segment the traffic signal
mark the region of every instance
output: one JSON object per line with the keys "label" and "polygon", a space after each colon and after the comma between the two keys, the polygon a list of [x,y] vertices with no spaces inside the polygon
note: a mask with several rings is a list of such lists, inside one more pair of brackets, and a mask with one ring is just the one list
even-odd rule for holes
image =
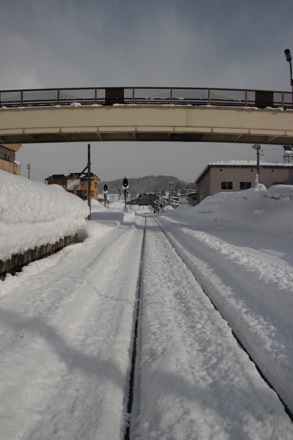
{"label": "traffic signal", "polygon": [[128,183],[128,179],[125,177],[124,176],[123,183],[123,187],[126,188],[129,186]]}
{"label": "traffic signal", "polygon": [[104,186],[104,192],[107,192],[108,190],[108,188],[106,184]]}

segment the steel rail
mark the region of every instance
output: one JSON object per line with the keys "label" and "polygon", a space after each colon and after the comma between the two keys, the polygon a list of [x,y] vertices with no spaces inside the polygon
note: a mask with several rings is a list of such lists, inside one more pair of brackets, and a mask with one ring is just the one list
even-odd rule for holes
{"label": "steel rail", "polygon": [[126,405],[125,407],[126,411],[126,423],[124,436],[124,440],[130,440],[131,418],[133,410],[134,392],[136,384],[137,386],[138,375],[138,371],[137,364],[139,360],[139,342],[138,340],[140,336],[139,332],[141,331],[140,323],[142,302],[143,290],[142,292],[144,261],[145,246],[146,236],[146,217],[145,219],[142,244],[141,248],[139,272],[136,296],[136,306],[134,311],[133,332],[131,362],[128,387],[125,401]]}

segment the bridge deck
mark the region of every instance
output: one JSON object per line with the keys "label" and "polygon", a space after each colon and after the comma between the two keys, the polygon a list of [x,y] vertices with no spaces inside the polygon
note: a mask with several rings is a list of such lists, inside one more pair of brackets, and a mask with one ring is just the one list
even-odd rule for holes
{"label": "bridge deck", "polygon": [[23,143],[125,141],[200,142],[267,143],[284,145],[293,144],[293,129],[292,92],[274,91],[189,88],[82,88],[80,89],[49,89],[0,91],[0,143]]}

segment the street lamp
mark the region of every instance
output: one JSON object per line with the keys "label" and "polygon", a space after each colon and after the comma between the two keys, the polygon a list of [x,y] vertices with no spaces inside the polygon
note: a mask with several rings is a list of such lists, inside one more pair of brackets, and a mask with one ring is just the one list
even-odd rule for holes
{"label": "street lamp", "polygon": [[290,49],[285,49],[284,51],[287,62],[289,62],[290,72],[290,82],[292,89],[292,106],[293,104],[293,85],[292,68],[292,58],[291,54]]}

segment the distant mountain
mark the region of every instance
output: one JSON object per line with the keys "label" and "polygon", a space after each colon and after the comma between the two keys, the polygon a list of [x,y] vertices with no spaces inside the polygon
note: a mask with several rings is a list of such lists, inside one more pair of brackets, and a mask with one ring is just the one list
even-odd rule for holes
{"label": "distant mountain", "polygon": [[[142,193],[160,192],[164,194],[164,193],[169,192],[171,188],[174,195],[178,193],[185,194],[189,189],[195,188],[195,184],[191,183],[185,182],[173,176],[162,176],[147,176],[139,178],[128,178],[129,186],[129,193],[132,197],[136,197],[137,194]],[[99,183],[99,193],[102,193],[103,191],[104,184],[107,184],[109,194],[118,193],[121,188],[122,190],[122,179],[118,179],[111,181],[103,181]]]}

